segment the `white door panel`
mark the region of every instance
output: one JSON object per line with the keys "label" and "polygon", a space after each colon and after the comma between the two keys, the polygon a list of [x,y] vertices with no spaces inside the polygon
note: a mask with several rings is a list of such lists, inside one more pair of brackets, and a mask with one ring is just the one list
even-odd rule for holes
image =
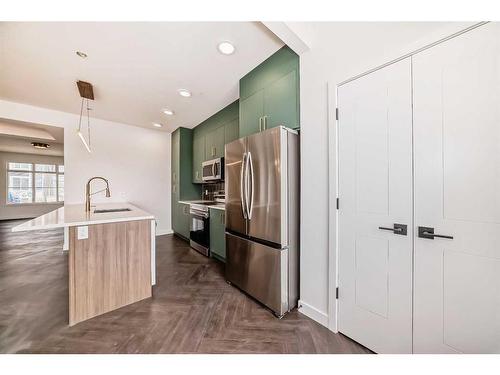
{"label": "white door panel", "polygon": [[415,192],[415,226],[434,227],[435,233],[454,236],[452,240],[415,238],[414,343],[414,351],[430,353],[500,353],[500,109],[500,27],[496,24],[488,24],[413,56]]}
{"label": "white door panel", "polygon": [[[339,107],[339,195],[340,199],[339,222],[339,327],[341,332],[379,353],[411,353],[412,347],[412,157],[411,59],[406,59],[339,87],[338,93]],[[408,225],[408,235],[404,236],[378,229],[380,226],[391,227],[396,223]]]}

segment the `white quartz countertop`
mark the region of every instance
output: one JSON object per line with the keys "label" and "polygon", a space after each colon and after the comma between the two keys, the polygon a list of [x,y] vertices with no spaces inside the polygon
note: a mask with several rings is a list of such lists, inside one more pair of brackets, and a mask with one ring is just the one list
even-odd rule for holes
{"label": "white quartz countertop", "polygon": [[[93,205],[90,213],[85,212],[85,204],[73,204],[62,207],[43,215],[14,227],[11,231],[16,232],[67,227],[118,222],[141,220],[154,219],[153,215],[129,203],[124,202],[120,203],[106,203]],[[118,209],[120,208],[129,208],[129,211],[102,213],[94,213],[94,210],[107,209]]]}
{"label": "white quartz countertop", "polygon": [[[178,201],[178,203],[185,204],[189,204],[187,205],[194,204],[200,204],[208,202],[212,202],[213,201],[201,200],[192,200],[188,201]],[[216,209],[225,210],[225,204],[223,203],[215,203],[212,205],[207,205],[207,207]]]}

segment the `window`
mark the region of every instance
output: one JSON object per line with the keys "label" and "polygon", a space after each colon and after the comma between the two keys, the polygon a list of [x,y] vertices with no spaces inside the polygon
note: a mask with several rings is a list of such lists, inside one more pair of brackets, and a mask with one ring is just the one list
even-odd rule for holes
{"label": "window", "polygon": [[64,201],[64,166],[53,164],[41,164],[8,162],[7,165],[7,204],[14,204],[37,203],[55,203]]}

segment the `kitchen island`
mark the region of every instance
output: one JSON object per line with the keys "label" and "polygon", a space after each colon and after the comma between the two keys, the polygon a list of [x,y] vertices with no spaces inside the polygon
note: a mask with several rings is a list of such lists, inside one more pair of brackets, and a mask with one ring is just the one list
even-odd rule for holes
{"label": "kitchen island", "polygon": [[69,251],[69,326],[152,296],[152,286],[155,282],[155,220],[154,216],[129,203],[113,203],[109,204],[98,204],[86,213],[84,204],[68,205],[14,227],[13,232],[40,230],[56,228],[64,228],[64,249]]}

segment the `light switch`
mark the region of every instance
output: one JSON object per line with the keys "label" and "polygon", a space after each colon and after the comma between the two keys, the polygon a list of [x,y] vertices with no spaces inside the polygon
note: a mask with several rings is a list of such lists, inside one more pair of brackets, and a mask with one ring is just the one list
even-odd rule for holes
{"label": "light switch", "polygon": [[84,239],[88,239],[88,226],[80,226],[78,227],[77,228],[77,239],[80,240]]}

